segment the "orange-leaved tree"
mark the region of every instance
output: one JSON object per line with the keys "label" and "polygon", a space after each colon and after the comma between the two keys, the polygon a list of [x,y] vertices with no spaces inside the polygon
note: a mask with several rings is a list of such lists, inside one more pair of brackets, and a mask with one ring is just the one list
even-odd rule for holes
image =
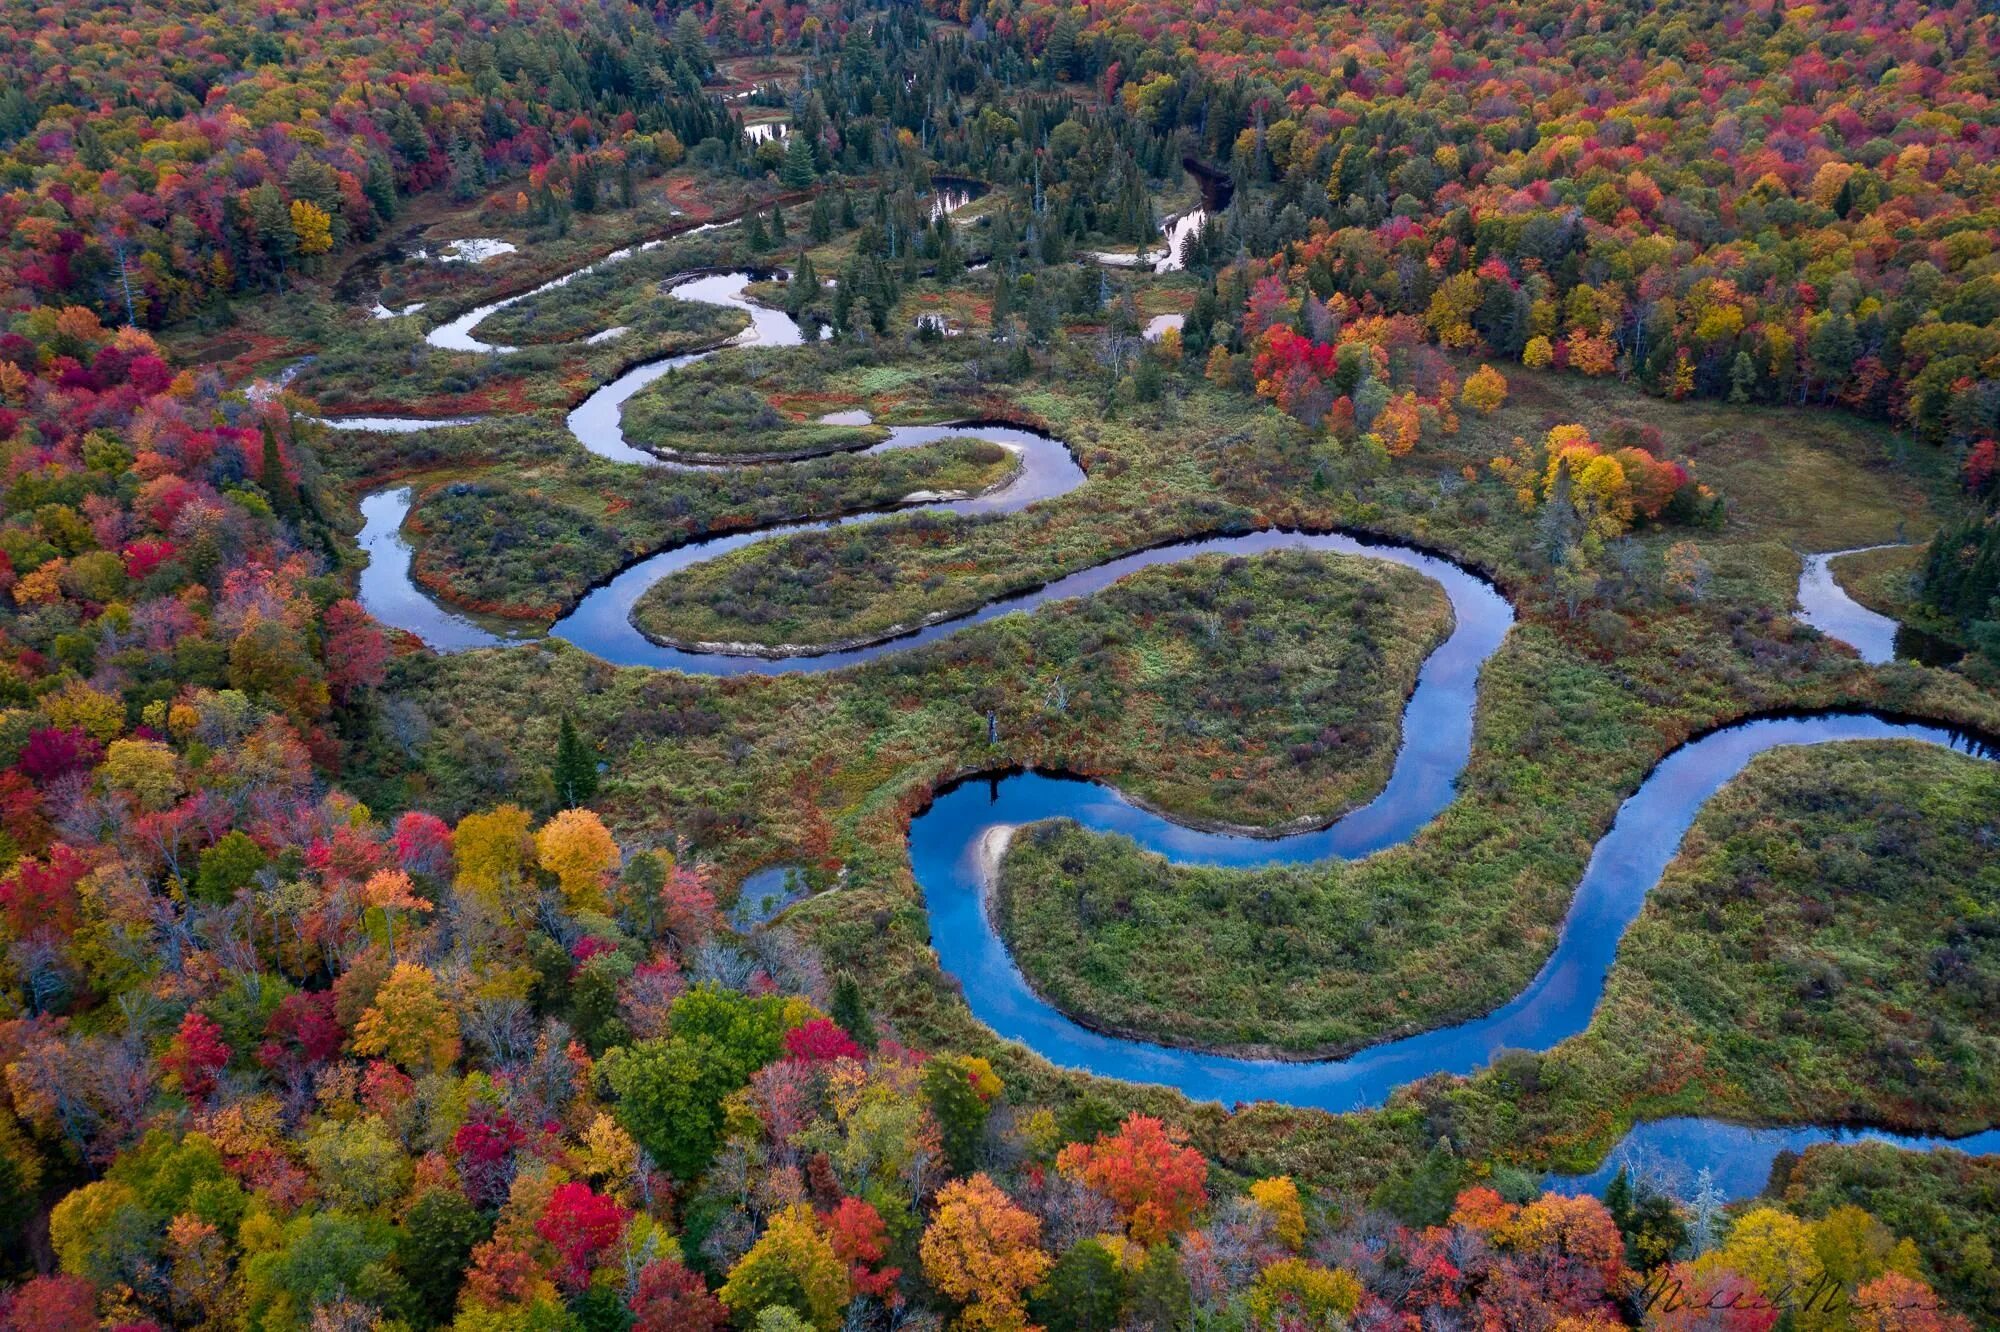
{"label": "orange-leaved tree", "polygon": [[1150,1246],[1186,1229],[1207,1201],[1205,1186],[1207,1163],[1197,1150],[1187,1146],[1160,1119],[1135,1114],[1127,1118],[1116,1133],[1103,1135],[1093,1144],[1073,1143],[1058,1153],[1057,1166],[1062,1173],[1085,1183],[1111,1198],[1134,1241]]}

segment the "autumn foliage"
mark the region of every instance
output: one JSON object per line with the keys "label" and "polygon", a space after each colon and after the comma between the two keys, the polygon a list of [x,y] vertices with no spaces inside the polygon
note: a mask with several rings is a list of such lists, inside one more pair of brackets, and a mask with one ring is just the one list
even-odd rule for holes
{"label": "autumn foliage", "polygon": [[1090,1185],[1112,1199],[1132,1238],[1143,1245],[1158,1242],[1182,1231],[1206,1202],[1207,1163],[1198,1151],[1184,1145],[1161,1120],[1134,1114],[1113,1134],[1107,1134],[1092,1144],[1076,1143],[1064,1148],[1057,1158],[1058,1169]]}

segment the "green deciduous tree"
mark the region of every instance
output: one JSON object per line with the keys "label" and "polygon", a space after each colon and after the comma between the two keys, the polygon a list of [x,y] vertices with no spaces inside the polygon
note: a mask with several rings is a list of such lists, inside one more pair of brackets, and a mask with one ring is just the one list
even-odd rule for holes
{"label": "green deciduous tree", "polygon": [[448,1321],[474,1248],[489,1237],[492,1227],[457,1190],[434,1188],[425,1192],[403,1217],[395,1233],[395,1259],[416,1298],[419,1314],[434,1324]]}
{"label": "green deciduous tree", "polygon": [[772,999],[755,999],[705,983],[676,999],[669,1013],[667,1036],[609,1052],[601,1065],[603,1076],[618,1099],[617,1116],[621,1125],[664,1167],[682,1179],[692,1179],[707,1166],[721,1137],[723,1098],[747,1084],[751,1073],[777,1056],[781,1049],[782,1007]]}

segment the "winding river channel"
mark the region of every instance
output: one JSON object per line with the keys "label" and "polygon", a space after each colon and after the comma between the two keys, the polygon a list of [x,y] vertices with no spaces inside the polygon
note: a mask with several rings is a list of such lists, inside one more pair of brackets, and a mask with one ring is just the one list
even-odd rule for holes
{"label": "winding river channel", "polygon": [[[1699,737],[1668,754],[1625,802],[1591,855],[1553,953],[1527,988],[1495,1011],[1470,1021],[1370,1047],[1344,1059],[1294,1062],[1248,1059],[1156,1045],[1088,1030],[1040,999],[1014,963],[985,906],[994,871],[1015,829],[1043,819],[1069,818],[1094,831],[1120,834],[1179,863],[1243,866],[1358,858],[1408,842],[1448,807],[1470,754],[1480,671],[1513,626],[1513,610],[1492,584],[1445,558],[1390,541],[1341,534],[1267,531],[1199,538],[1126,555],[966,614],[834,650],[763,656],[726,644],[673,647],[650,641],[631,624],[631,610],[646,589],[688,567],[784,534],[869,521],[886,510],[709,537],[638,561],[586,596],[548,632],[615,663],[714,675],[834,670],[921,645],[998,616],[1096,592],[1138,570],[1200,557],[1308,549],[1381,559],[1416,569],[1441,585],[1455,612],[1454,632],[1427,658],[1404,714],[1401,746],[1389,782],[1374,800],[1323,827],[1272,838],[1195,830],[1144,809],[1100,783],[1029,771],[977,776],[945,789],[909,826],[910,861],[930,913],[933,947],[981,1022],[1057,1064],[1108,1077],[1169,1085],[1196,1099],[1228,1103],[1270,1100],[1340,1112],[1380,1105],[1395,1088],[1435,1073],[1472,1074],[1503,1049],[1544,1050],[1585,1030],[1602,995],[1619,943],[1705,802],[1759,754],[1776,747],[1879,739],[1930,743],[1993,759],[1977,742],[1939,727],[1862,713],[1754,718]],[[519,641],[440,605],[413,582],[402,527],[412,493],[400,486],[364,497],[362,602],[379,619],[446,653]],[[1086,478],[1061,442],[1011,426],[970,423],[893,429],[869,454],[910,447],[959,434],[1016,450],[1021,464],[1009,481],[982,496],[914,496],[898,509],[1005,514],[1076,489]],[[1664,1145],[1687,1172],[1708,1166],[1725,1191],[1754,1192],[1776,1151],[1846,1136],[1840,1128],[1755,1129],[1708,1120],[1665,1120],[1638,1126],[1619,1155]],[[567,417],[582,447],[611,460],[649,466],[705,469],[713,464],[657,455],[629,444],[619,423],[623,403],[647,384],[714,351],[647,362],[597,390]],[[1881,628],[1855,606],[1815,555],[1800,583],[1803,618],[1875,661],[1889,659]],[[671,287],[674,296],[744,309],[752,322],[729,346],[796,346],[804,337],[792,319],[745,299],[748,272],[696,276]],[[430,342],[444,349],[504,354],[472,331],[491,312],[567,279],[479,309],[431,331]],[[400,431],[466,423],[374,418],[328,423],[347,428]],[[2000,1151],[2000,1131],[1951,1144],[1982,1153]],[[1870,1136],[1921,1149],[1940,1143],[1871,1132]],[[1603,1184],[1590,1175],[1567,1182],[1572,1188]]]}

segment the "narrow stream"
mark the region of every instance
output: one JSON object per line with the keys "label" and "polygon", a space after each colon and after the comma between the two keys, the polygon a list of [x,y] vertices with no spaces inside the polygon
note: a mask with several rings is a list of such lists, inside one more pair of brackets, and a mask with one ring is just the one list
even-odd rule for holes
{"label": "narrow stream", "polygon": [[1886,544],[1804,555],[1798,595],[1801,610],[1797,618],[1831,638],[1852,646],[1865,663],[1882,664],[1895,660],[1898,621],[1867,608],[1854,600],[1840,583],[1831,567],[1832,561],[1847,556],[1887,548]]}

